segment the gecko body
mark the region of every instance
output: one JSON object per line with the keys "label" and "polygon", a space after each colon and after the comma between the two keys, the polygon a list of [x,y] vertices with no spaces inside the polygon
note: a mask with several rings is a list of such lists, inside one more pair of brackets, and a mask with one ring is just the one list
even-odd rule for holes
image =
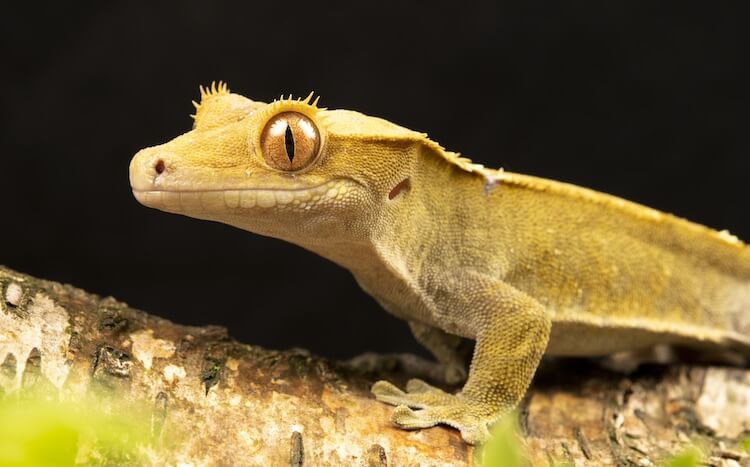
{"label": "gecko body", "polygon": [[[405,429],[424,428],[442,423],[458,428],[469,444],[487,439],[489,426],[521,400],[543,355],[593,356],[663,344],[675,344],[706,348],[729,348],[750,354],[750,249],[736,237],[612,196],[568,184],[483,167],[441,147],[426,136],[381,119],[346,110],[323,110],[310,100],[282,99],[265,105],[232,93],[222,84],[201,90],[193,129],[167,143],[139,151],[129,165],[133,194],[142,204],[162,210],[229,224],[258,234],[276,237],[300,245],[350,270],[361,287],[390,312],[408,322],[416,338],[437,357],[445,381],[455,383],[468,376],[462,390],[452,395],[414,378],[404,391],[382,380],[371,389],[378,399],[396,406],[391,421]],[[459,354],[457,336],[477,340],[468,372]]]}

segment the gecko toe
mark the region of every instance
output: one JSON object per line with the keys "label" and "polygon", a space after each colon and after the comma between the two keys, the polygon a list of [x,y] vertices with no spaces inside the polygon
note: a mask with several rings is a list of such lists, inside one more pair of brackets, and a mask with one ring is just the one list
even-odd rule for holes
{"label": "gecko toe", "polygon": [[413,410],[403,404],[394,409],[391,415],[391,422],[400,428],[407,429],[415,429],[431,427],[437,425],[439,421],[425,415],[425,410]]}
{"label": "gecko toe", "polygon": [[406,385],[406,391],[409,393],[425,393],[435,391],[443,392],[441,390],[429,384],[422,380],[414,378],[409,380]]}
{"label": "gecko toe", "polygon": [[396,406],[402,405],[414,408],[424,408],[430,406],[435,406],[449,404],[451,400],[455,397],[418,379],[412,379],[407,384],[406,393],[394,385],[386,381],[378,381],[372,386],[371,391],[378,400]]}
{"label": "gecko toe", "polygon": [[375,382],[371,389],[371,393],[375,396],[377,400],[393,405],[403,405],[408,404],[406,397],[406,393],[391,383],[383,380]]}
{"label": "gecko toe", "polygon": [[406,393],[391,383],[387,381],[382,380],[372,384],[371,391],[374,395],[379,396],[402,396]]}

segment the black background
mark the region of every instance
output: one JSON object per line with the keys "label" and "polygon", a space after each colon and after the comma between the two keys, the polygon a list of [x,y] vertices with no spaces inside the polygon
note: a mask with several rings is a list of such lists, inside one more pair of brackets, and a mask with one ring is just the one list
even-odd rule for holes
{"label": "black background", "polygon": [[185,324],[223,324],[240,340],[276,348],[300,346],[328,356],[350,356],[367,350],[396,351],[417,349],[404,324],[379,309],[345,271],[297,247],[216,224],[166,214],[137,205],[130,192],[126,170],[131,156],[140,148],[164,142],[190,128],[191,99],[198,98],[197,85],[223,79],[237,92],[267,102],[282,93],[303,96],[314,89],[328,108],[351,108],[429,133],[433,139],[486,165],[567,181],[625,197],[750,239],[748,101],[740,97],[748,85],[748,23],[737,2],[625,0],[517,1],[500,3],[372,2],[181,2],[173,4],[118,2],[57,2],[46,5],[19,2],[3,7],[0,124],[0,263],[30,274],[74,284]]}

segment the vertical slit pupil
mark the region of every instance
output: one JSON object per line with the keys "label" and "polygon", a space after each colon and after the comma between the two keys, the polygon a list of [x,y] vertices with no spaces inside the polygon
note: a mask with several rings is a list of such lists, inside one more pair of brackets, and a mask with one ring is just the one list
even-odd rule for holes
{"label": "vertical slit pupil", "polygon": [[290,162],[294,160],[295,151],[294,136],[291,127],[288,123],[285,133],[285,146],[288,158],[289,158]]}

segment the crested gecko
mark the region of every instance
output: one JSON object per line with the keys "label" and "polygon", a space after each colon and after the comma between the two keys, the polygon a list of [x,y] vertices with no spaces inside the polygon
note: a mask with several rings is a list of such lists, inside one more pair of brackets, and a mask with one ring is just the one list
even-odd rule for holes
{"label": "crested gecko", "polygon": [[[389,312],[407,321],[416,339],[435,355],[447,383],[467,382],[453,395],[415,378],[403,390],[383,380],[371,387],[376,399],[396,406],[390,420],[400,428],[414,429],[446,424],[458,429],[467,443],[478,443],[488,438],[488,427],[514,407],[523,397],[543,355],[594,356],[666,343],[708,348],[730,348],[750,354],[750,248],[726,231],[720,232],[619,198],[561,182],[486,168],[442,147],[423,134],[355,111],[318,108],[316,100],[283,98],[267,104],[232,94],[222,82],[201,89],[192,130],[166,143],[138,151],[130,165],[130,181],[135,198],[144,205],[169,212],[225,223],[248,231],[289,241],[331,260],[352,272],[358,284]],[[457,350],[458,336],[477,341],[468,371]]]}

